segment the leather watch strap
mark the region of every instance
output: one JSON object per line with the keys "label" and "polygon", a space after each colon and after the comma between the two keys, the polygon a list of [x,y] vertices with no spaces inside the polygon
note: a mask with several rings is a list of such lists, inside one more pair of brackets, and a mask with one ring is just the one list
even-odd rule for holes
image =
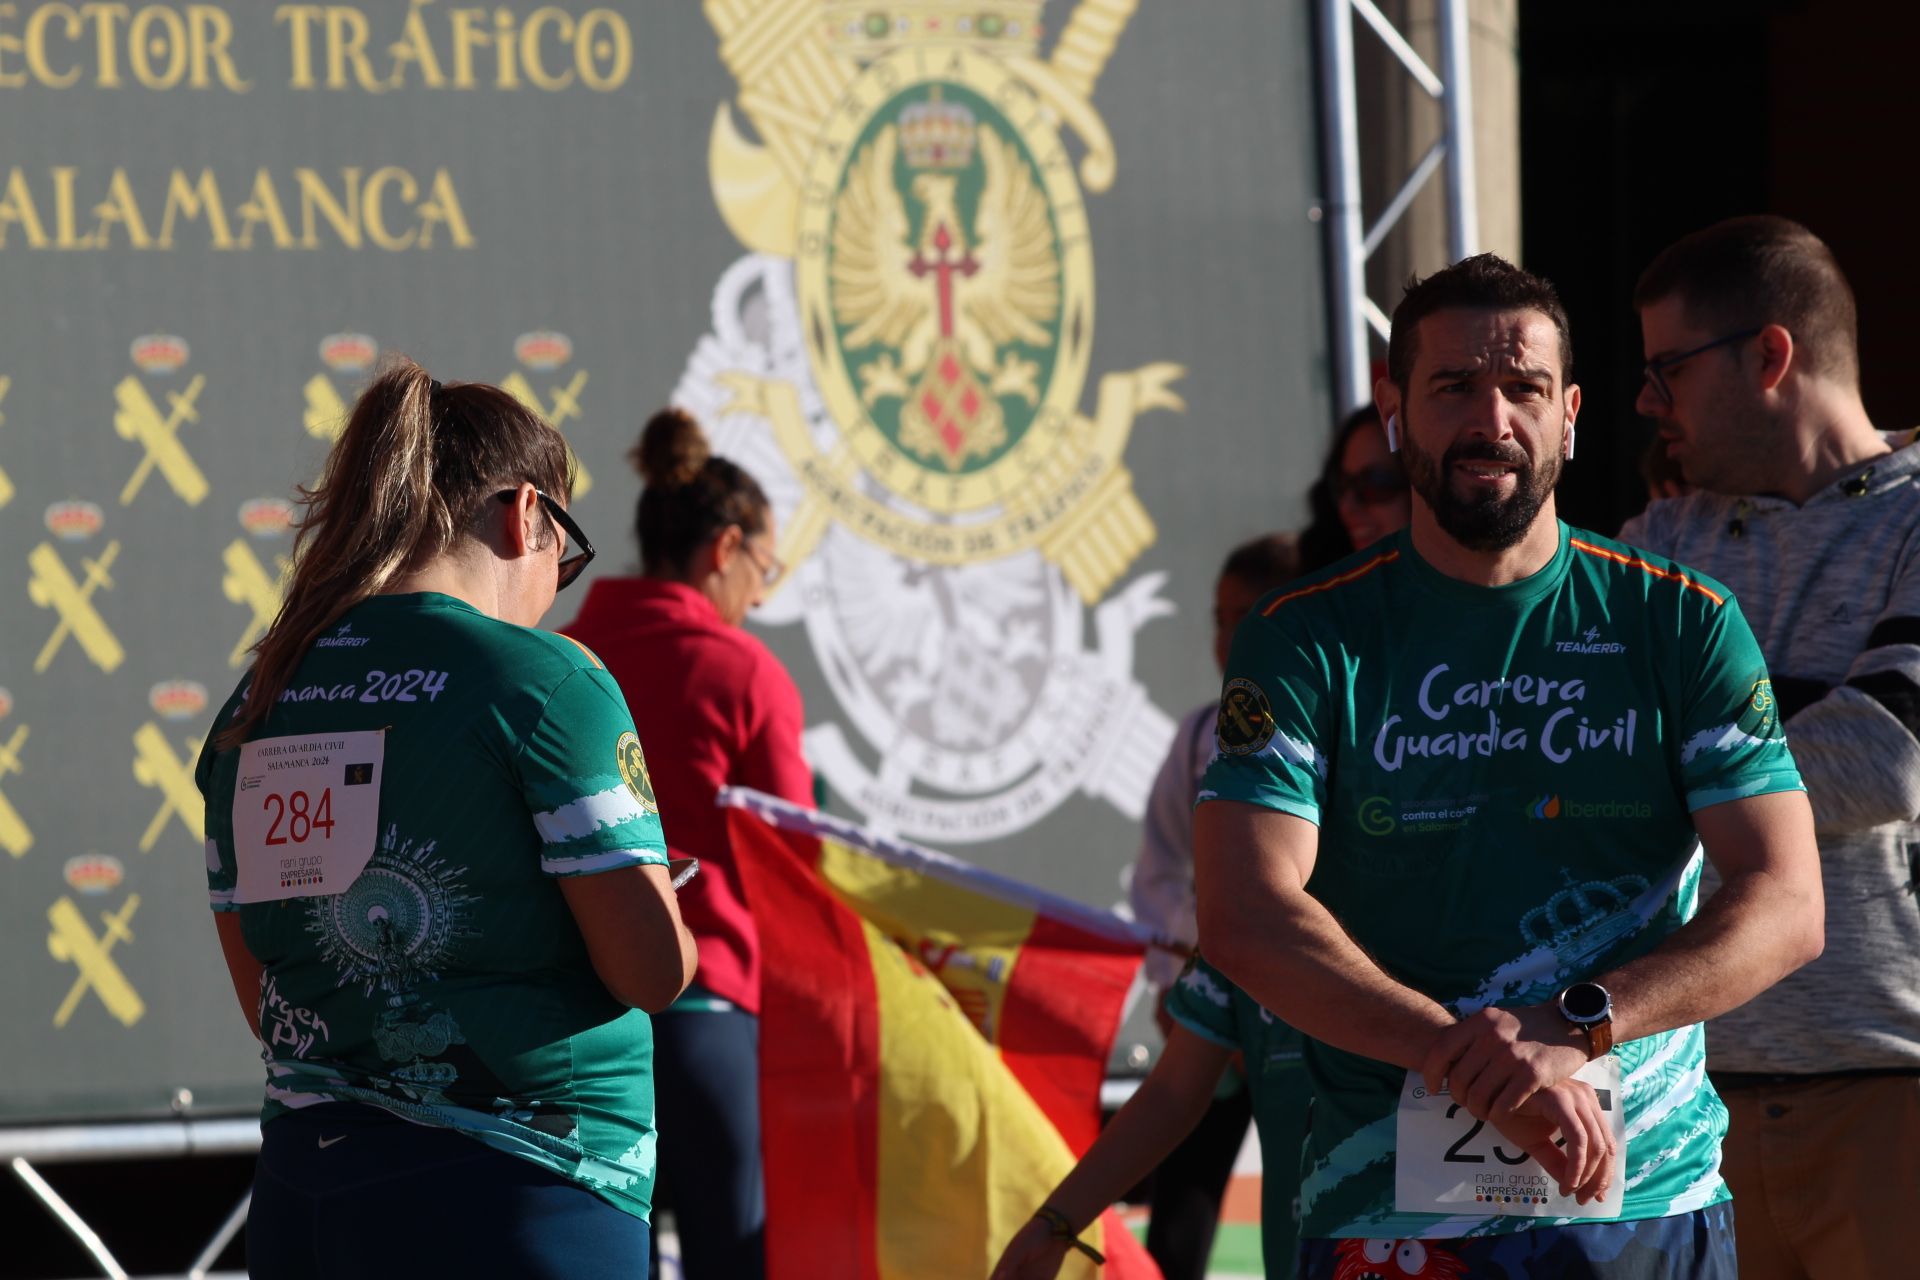
{"label": "leather watch strap", "polygon": [[1588,1040],[1589,1061],[1596,1060],[1610,1052],[1614,1044],[1612,1023],[1610,1017],[1597,1022],[1582,1024]]}

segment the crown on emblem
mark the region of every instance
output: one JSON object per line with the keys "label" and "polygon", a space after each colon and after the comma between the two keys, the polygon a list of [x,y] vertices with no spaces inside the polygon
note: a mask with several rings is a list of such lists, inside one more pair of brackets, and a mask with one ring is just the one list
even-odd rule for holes
{"label": "crown on emblem", "polygon": [[931,99],[909,105],[900,112],[898,124],[900,143],[909,167],[916,170],[963,170],[972,162],[976,125],[974,114],[964,105],[941,100],[936,85]]}
{"label": "crown on emblem", "polygon": [[871,0],[827,0],[823,5],[828,26],[828,37],[835,51],[869,59],[908,45],[966,46],[992,53],[1034,56],[1042,33],[1040,18],[1044,0],[895,0],[891,3],[875,3]]}
{"label": "crown on emblem", "polygon": [[1648,887],[1648,882],[1638,875],[1626,875],[1610,880],[1573,883],[1570,876],[1568,885],[1522,918],[1520,930],[1527,941],[1539,946],[1560,947],[1622,912]]}
{"label": "crown on emblem", "polygon": [[357,333],[339,333],[323,338],[319,346],[320,359],[331,369],[343,373],[359,373],[372,366],[378,355],[378,345],[372,337]]}
{"label": "crown on emblem", "polygon": [[170,720],[191,719],[205,709],[209,702],[206,686],[191,680],[177,679],[157,683],[150,689],[149,704],[157,714]]}
{"label": "crown on emblem", "polygon": [[130,350],[131,359],[141,371],[147,373],[170,374],[186,363],[191,352],[185,339],[177,336],[156,334],[142,336],[133,340]]}
{"label": "crown on emblem", "polygon": [[96,503],[75,500],[51,504],[44,514],[45,526],[53,535],[67,541],[78,541],[86,539],[99,531],[105,522],[102,510]]}
{"label": "crown on emblem", "polygon": [[89,854],[68,859],[63,868],[63,877],[72,889],[82,893],[93,894],[106,892],[119,885],[124,878],[124,868],[120,860],[109,855]]}
{"label": "crown on emblem", "polygon": [[238,512],[239,522],[246,531],[256,537],[269,537],[287,533],[293,522],[294,506],[283,498],[256,498],[243,503]]}
{"label": "crown on emblem", "polygon": [[516,340],[514,346],[516,358],[525,366],[538,370],[549,370],[569,362],[573,353],[573,344],[566,335],[555,331],[543,330],[522,334]]}

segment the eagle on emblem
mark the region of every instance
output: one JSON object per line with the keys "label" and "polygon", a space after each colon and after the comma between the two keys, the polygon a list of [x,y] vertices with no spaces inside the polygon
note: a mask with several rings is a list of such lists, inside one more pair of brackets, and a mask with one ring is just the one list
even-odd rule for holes
{"label": "eagle on emblem", "polygon": [[[1044,353],[1056,343],[1051,327],[1061,309],[1059,252],[1046,194],[1015,144],[976,120],[966,106],[935,98],[906,107],[851,164],[835,210],[830,276],[833,313],[845,352],[883,348],[858,368],[862,401],[870,408],[889,397],[901,400],[899,442],[907,451],[952,470],[1002,449],[1010,436],[1000,396],[1018,396],[1032,407],[1040,398],[1038,361],[1022,354],[1020,346]],[[962,214],[963,182],[972,175],[976,150],[981,178],[970,227]],[[903,148],[909,176],[904,197],[895,172]]]}

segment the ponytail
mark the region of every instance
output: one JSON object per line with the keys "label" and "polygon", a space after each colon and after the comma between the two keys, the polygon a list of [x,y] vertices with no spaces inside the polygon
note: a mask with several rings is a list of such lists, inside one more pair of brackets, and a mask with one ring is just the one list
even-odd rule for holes
{"label": "ponytail", "polygon": [[697,551],[730,525],[738,525],[746,535],[760,533],[768,527],[769,503],[758,482],[735,463],[712,455],[711,446],[697,421],[683,409],[668,407],[652,415],[629,457],[645,483],[635,517],[644,573],[677,576],[685,572]]}
{"label": "ponytail", "polygon": [[291,580],[276,618],[256,647],[252,676],[238,714],[215,738],[218,749],[236,747],[260,727],[315,640],[355,606],[450,550],[483,518],[481,503],[498,489],[528,482],[561,500],[571,499],[572,468],[566,444],[556,431],[503,390],[483,384],[439,384],[419,366],[402,358],[385,369],[361,394],[328,458],[318,485],[298,491],[304,510],[299,520]]}

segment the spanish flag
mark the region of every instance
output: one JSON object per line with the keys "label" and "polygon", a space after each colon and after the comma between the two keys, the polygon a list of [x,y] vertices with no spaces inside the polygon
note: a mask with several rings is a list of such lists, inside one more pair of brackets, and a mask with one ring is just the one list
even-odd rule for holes
{"label": "spanish flag", "polygon": [[[920,1280],[925,1277],[982,1277],[1097,1131],[1099,1085],[1144,941],[1126,921],[754,792],[729,788],[720,798],[762,946],[761,1094],[769,1280]],[[1071,1253],[1061,1276],[1148,1280],[1158,1269],[1110,1211],[1084,1238],[1108,1257],[1104,1270]]]}

